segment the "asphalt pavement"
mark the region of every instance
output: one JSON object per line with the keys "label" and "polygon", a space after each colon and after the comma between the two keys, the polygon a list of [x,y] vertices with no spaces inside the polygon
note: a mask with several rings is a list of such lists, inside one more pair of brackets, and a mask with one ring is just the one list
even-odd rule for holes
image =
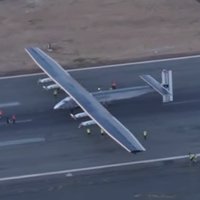
{"label": "asphalt pavement", "polygon": [[193,166],[186,161],[182,162],[163,163],[156,165],[122,168],[114,170],[110,170],[86,174],[81,174],[73,176],[51,177],[33,180],[17,181],[10,183],[1,184],[1,191],[0,195],[1,199],[23,200],[28,199],[34,200],[39,199],[46,199],[50,200],[59,199],[71,199],[75,200],[84,199],[95,199],[99,200],[104,199],[115,199],[119,200],[124,199],[131,200],[136,199],[140,200],[169,199],[176,199],[185,200],[192,199],[197,200],[200,198],[199,185],[199,165]]}
{"label": "asphalt pavement", "polygon": [[[1,94],[0,105],[6,116],[0,122],[0,178],[68,169],[72,169],[141,160],[161,158],[187,154],[191,152],[200,153],[199,140],[200,95],[198,91],[200,86],[199,76],[200,72],[200,58],[189,59],[147,63],[90,70],[72,71],[71,75],[90,91],[96,91],[98,87],[107,90],[114,79],[117,83],[117,87],[124,87],[146,85],[138,76],[142,74],[149,74],[159,80],[163,68],[173,70],[174,90],[174,102],[163,105],[161,96],[156,93],[148,94],[131,100],[119,102],[109,106],[108,110],[126,126],[130,129],[147,150],[145,153],[131,154],[127,152],[107,136],[102,136],[98,127],[92,127],[92,133],[89,137],[84,129],[78,129],[78,125],[82,120],[73,121],[66,110],[54,111],[52,106],[66,95],[61,92],[57,98],[53,97],[52,92],[43,90],[41,86],[37,84],[37,80],[45,75],[0,79]],[[100,197],[121,199],[120,197],[125,195],[126,199],[187,199],[191,197],[197,200],[200,194],[197,189],[199,165],[193,166],[187,160],[179,163],[174,162],[167,165],[161,164],[161,166],[153,165],[139,168],[123,167],[118,170],[87,173],[70,177],[47,177],[43,179],[25,180],[10,182],[1,182],[0,194],[2,199],[55,199],[58,195],[60,199],[83,199],[83,194],[86,199],[95,197],[100,199]],[[16,124],[6,124],[6,117],[16,114]],[[149,133],[146,142],[142,134],[145,129]]]}

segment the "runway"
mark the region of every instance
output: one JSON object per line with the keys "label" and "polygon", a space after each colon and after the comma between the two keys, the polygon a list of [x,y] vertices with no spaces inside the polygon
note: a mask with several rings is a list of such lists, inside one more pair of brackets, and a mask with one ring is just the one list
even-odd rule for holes
{"label": "runway", "polygon": [[135,167],[123,168],[115,170],[110,170],[86,174],[80,174],[77,176],[72,176],[52,177],[40,179],[8,183],[1,184],[1,199],[23,200],[27,199],[47,199],[51,200],[58,199],[95,199],[99,200],[104,199],[115,199],[119,200],[124,198],[128,200],[137,199],[141,200],[152,199],[180,199],[184,200],[191,199],[199,199],[200,195],[199,190],[199,166],[192,166],[187,162],[182,162],[178,163],[167,163],[142,167]]}
{"label": "runway", "polygon": [[[66,95],[60,94],[58,99],[54,99],[52,93],[44,90],[37,84],[37,80],[45,75],[39,75],[0,79],[1,93],[0,105],[5,105],[8,101],[10,106],[3,106],[3,110],[8,117],[15,113],[17,117],[17,123],[7,125],[5,119],[0,120],[0,139],[2,144],[11,141],[36,141],[18,144],[0,145],[0,178],[47,172],[80,168],[143,160],[185,155],[191,152],[200,153],[199,140],[200,95],[198,91],[200,84],[199,78],[200,68],[200,57],[184,59],[126,65],[108,68],[99,68],[90,70],[70,71],[71,75],[90,91],[96,91],[98,87],[109,89],[112,80],[116,81],[119,87],[146,85],[139,77],[140,74],[149,74],[159,80],[162,68],[173,70],[174,90],[174,102],[166,105],[162,104],[160,94],[153,93],[127,101],[113,104],[108,108],[110,112],[132,131],[148,151],[134,155],[128,153],[107,136],[101,136],[98,128],[92,128],[92,135],[86,135],[85,130],[77,128],[81,121],[75,121],[70,118],[68,111],[56,111],[52,110],[53,105]],[[84,192],[87,198],[92,198],[103,190],[103,198],[110,197],[121,199],[117,191],[121,190],[121,194],[131,194],[125,199],[155,199],[158,194],[160,199],[185,197],[175,185],[179,184],[183,188],[184,180],[190,179],[191,183],[188,190],[196,199],[200,194],[196,188],[199,166],[191,167],[187,160],[159,166],[152,164],[146,168],[124,167],[118,170],[89,173],[74,177],[50,177],[38,180],[23,180],[15,182],[1,183],[0,196],[5,199],[41,199],[48,195],[50,199],[55,199],[56,195],[60,194],[62,198],[80,199]],[[143,130],[148,130],[148,140],[144,141],[142,135]],[[163,180],[169,188],[164,188],[164,184],[158,184]],[[148,184],[143,181],[148,180]],[[37,141],[38,137],[42,139]]]}

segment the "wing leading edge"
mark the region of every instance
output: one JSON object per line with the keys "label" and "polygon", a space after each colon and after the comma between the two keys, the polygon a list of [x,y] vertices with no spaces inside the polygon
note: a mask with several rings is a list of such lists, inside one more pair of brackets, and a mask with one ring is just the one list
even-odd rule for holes
{"label": "wing leading edge", "polygon": [[113,139],[129,152],[136,152],[145,151],[145,149],[130,131],[123,125],[104,108],[90,93],[86,90],[74,79],[54,60],[38,48],[27,48],[26,51],[39,67],[63,89],[88,115],[92,119]]}

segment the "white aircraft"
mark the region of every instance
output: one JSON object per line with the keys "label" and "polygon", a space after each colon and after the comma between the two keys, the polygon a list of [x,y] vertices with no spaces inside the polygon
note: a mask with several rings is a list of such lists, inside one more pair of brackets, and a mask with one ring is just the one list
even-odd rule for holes
{"label": "white aircraft", "polygon": [[83,88],[78,82],[71,77],[69,73],[64,70],[58,63],[46,54],[39,48],[27,48],[26,51],[40,68],[50,77],[48,78],[40,79],[38,83],[47,83],[53,81],[55,84],[43,87],[46,89],[60,88],[70,96],[65,98],[54,106],[54,109],[64,109],[62,108],[73,109],[79,107],[84,111],[76,114],[71,113],[71,115],[74,119],[86,117],[90,117],[92,120],[85,121],[80,124],[79,127],[84,126],[88,126],[94,124],[96,124],[115,141],[128,151],[133,153],[145,151],[145,149],[131,132],[123,125],[103,107],[100,103],[109,103],[113,101],[131,98],[145,94],[154,91],[156,91],[161,94],[163,98],[163,102],[168,102],[173,101],[172,73],[172,71],[164,70],[162,72],[162,83],[160,83],[153,78],[149,75],[144,75],[140,76],[149,86],[143,86],[101,91],[90,93]]}

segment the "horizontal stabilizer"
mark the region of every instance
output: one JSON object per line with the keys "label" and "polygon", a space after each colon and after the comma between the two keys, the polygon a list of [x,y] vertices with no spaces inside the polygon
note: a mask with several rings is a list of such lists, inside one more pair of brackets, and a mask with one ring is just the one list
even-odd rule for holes
{"label": "horizontal stabilizer", "polygon": [[160,94],[163,95],[167,95],[169,93],[167,89],[163,86],[156,80],[151,76],[149,75],[141,75],[140,78],[142,79],[155,90]]}
{"label": "horizontal stabilizer", "polygon": [[160,83],[151,76],[149,75],[141,75],[140,78],[144,80],[147,84],[160,94],[161,94],[163,98],[163,102],[168,102],[173,101],[173,88],[172,75],[172,71],[170,70],[164,70],[166,69],[162,70],[162,83]]}

